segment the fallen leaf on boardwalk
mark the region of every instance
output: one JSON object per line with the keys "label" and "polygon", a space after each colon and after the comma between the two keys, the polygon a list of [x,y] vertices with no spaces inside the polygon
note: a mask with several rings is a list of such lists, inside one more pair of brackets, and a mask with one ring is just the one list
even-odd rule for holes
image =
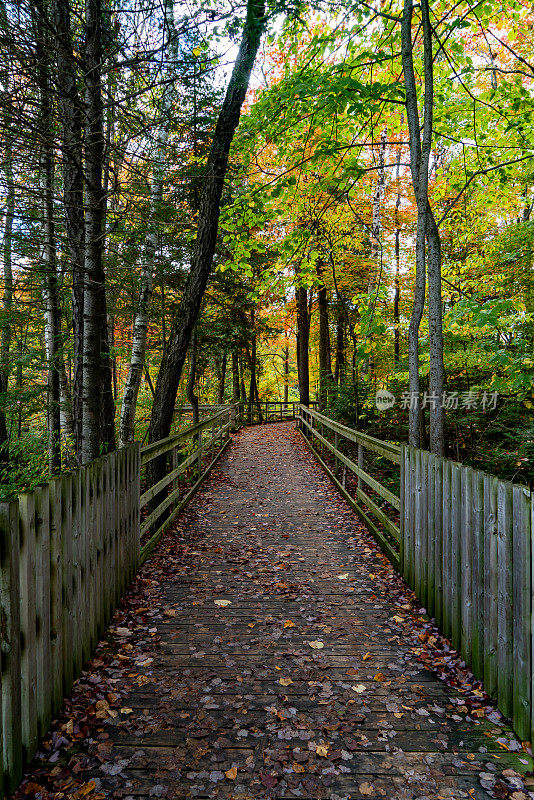
{"label": "fallen leaf on boardwalk", "polygon": [[172,618],[176,617],[176,611],[173,609],[168,609],[163,612],[165,616]]}
{"label": "fallen leaf on boardwalk", "polygon": [[133,713],[133,709],[129,707],[124,707],[120,709],[121,713],[124,714],[128,715]]}
{"label": "fallen leaf on boardwalk", "polygon": [[384,681],[385,680],[385,676],[381,673],[379,672],[374,676],[374,680],[380,682]]}
{"label": "fallen leaf on boardwalk", "polygon": [[318,756],[326,758],[328,755],[328,746],[324,745],[318,745],[316,749],[316,753]]}
{"label": "fallen leaf on boardwalk", "polygon": [[231,603],[232,602],[228,600],[218,599],[214,601],[215,605],[219,606],[220,607],[226,607],[230,605]]}
{"label": "fallen leaf on boardwalk", "polygon": [[358,786],[360,793],[365,796],[370,796],[374,794],[374,787],[370,784],[367,782],[362,783]]}
{"label": "fallen leaf on boardwalk", "polygon": [[362,660],[365,661],[366,661],[371,658],[371,654],[372,653],[368,652],[363,656]]}
{"label": "fallen leaf on boardwalk", "polygon": [[280,677],[279,682],[282,686],[288,686],[292,684],[293,682],[291,678],[281,678]]}
{"label": "fallen leaf on boardwalk", "polygon": [[324,645],[322,641],[314,640],[316,641],[311,641],[307,643],[314,649],[321,649],[325,646]]}
{"label": "fallen leaf on boardwalk", "polygon": [[225,772],[225,776],[230,780],[235,780],[237,776],[237,768],[234,766]]}
{"label": "fallen leaf on boardwalk", "polygon": [[345,573],[343,574],[336,575],[339,580],[347,580],[349,577],[349,573]]}
{"label": "fallen leaf on boardwalk", "polygon": [[357,693],[362,693],[366,691],[366,687],[362,684],[358,684],[351,687],[352,690]]}
{"label": "fallen leaf on boardwalk", "polygon": [[286,620],[284,623],[284,628],[288,628],[295,627],[295,623],[294,623],[290,620]]}

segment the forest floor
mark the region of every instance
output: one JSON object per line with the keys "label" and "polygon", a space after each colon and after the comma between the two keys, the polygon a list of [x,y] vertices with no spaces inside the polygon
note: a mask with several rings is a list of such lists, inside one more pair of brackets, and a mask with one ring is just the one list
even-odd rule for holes
{"label": "forest floor", "polygon": [[444,638],[437,631],[372,539],[317,466],[291,423],[242,429],[215,472],[138,575],[99,646],[29,768],[16,797],[96,799],[101,798],[299,798],[416,800],[503,797],[524,800],[534,797],[534,783],[523,777],[532,767],[532,760]]}

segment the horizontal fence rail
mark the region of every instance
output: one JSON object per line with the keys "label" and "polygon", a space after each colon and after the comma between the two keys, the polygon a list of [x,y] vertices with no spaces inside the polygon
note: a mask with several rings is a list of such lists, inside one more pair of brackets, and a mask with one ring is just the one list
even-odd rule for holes
{"label": "horizontal fence rail", "polygon": [[118,602],[134,575],[139,563],[139,490],[140,456],[139,444],[135,443],[9,502],[0,504],[1,700],[4,791],[12,792],[20,781],[23,766],[35,753],[39,737],[43,736],[105,628]]}
{"label": "horizontal fence rail", "polygon": [[[199,423],[165,439],[141,448],[142,485],[143,491],[140,498],[142,518],[140,531],[141,535],[140,561],[144,562],[182,508],[189,502],[231,441],[230,432],[237,424],[236,418],[238,413],[236,406],[224,406],[212,416]],[[155,483],[151,483],[151,475],[148,466],[157,459],[163,462],[164,476]]]}
{"label": "horizontal fence rail", "polygon": [[400,447],[380,440],[352,429],[308,407],[300,405],[298,417],[300,429],[305,439],[323,468],[349,503],[361,518],[396,567],[399,563],[400,528],[398,522],[398,512],[400,508],[400,497],[384,485],[364,468],[366,457],[369,453],[392,463],[399,484]]}

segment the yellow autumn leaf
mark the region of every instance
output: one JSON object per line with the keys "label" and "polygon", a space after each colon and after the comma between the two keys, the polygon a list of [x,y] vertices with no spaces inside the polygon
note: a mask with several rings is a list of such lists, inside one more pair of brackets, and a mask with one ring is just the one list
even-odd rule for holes
{"label": "yellow autumn leaf", "polygon": [[324,646],[323,642],[316,640],[314,641],[310,641],[309,644],[313,649],[322,649]]}
{"label": "yellow autumn leaf", "polygon": [[365,796],[369,796],[373,795],[375,790],[373,786],[367,782],[363,783],[359,785],[359,790],[361,794]]}
{"label": "yellow autumn leaf", "polygon": [[371,658],[371,654],[372,653],[368,652],[363,656],[362,660],[365,661],[366,661]]}
{"label": "yellow autumn leaf", "polygon": [[281,678],[280,677],[279,682],[282,686],[288,686],[292,684],[293,682],[291,678]]}
{"label": "yellow autumn leaf", "polygon": [[347,580],[349,577],[349,573],[345,573],[343,574],[336,575],[339,580]]}
{"label": "yellow autumn leaf", "polygon": [[284,623],[284,628],[288,628],[295,627],[295,623],[290,620],[286,620]]}
{"label": "yellow autumn leaf", "polygon": [[351,687],[352,690],[357,693],[360,694],[366,691],[366,686],[362,684],[358,684]]}
{"label": "yellow autumn leaf", "polygon": [[316,754],[321,757],[325,757],[326,758],[328,754],[328,746],[324,745],[318,745],[316,749]]}
{"label": "yellow autumn leaf", "polygon": [[215,605],[216,605],[220,607],[226,607],[230,605],[232,601],[221,599],[216,599],[218,600],[214,600]]}
{"label": "yellow autumn leaf", "polygon": [[225,776],[230,780],[235,780],[237,776],[237,768],[233,765],[230,769],[225,772]]}

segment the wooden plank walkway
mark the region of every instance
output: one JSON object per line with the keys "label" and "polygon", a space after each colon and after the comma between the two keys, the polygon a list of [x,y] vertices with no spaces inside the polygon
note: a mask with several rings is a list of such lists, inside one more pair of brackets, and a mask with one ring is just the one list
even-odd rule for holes
{"label": "wooden plank walkway", "polygon": [[394,800],[489,798],[480,781],[490,787],[503,769],[515,800],[528,800],[517,772],[532,769],[531,759],[521,750],[507,727],[474,684],[467,694],[455,691],[424,668],[422,660],[440,665],[453,683],[468,684],[468,674],[454,668],[454,659],[423,617],[413,613],[408,590],[309,455],[292,423],[243,429],[213,475],[142,570],[113,621],[112,628],[74,690],[25,777],[18,796],[46,798],[235,798],[387,798]]}

